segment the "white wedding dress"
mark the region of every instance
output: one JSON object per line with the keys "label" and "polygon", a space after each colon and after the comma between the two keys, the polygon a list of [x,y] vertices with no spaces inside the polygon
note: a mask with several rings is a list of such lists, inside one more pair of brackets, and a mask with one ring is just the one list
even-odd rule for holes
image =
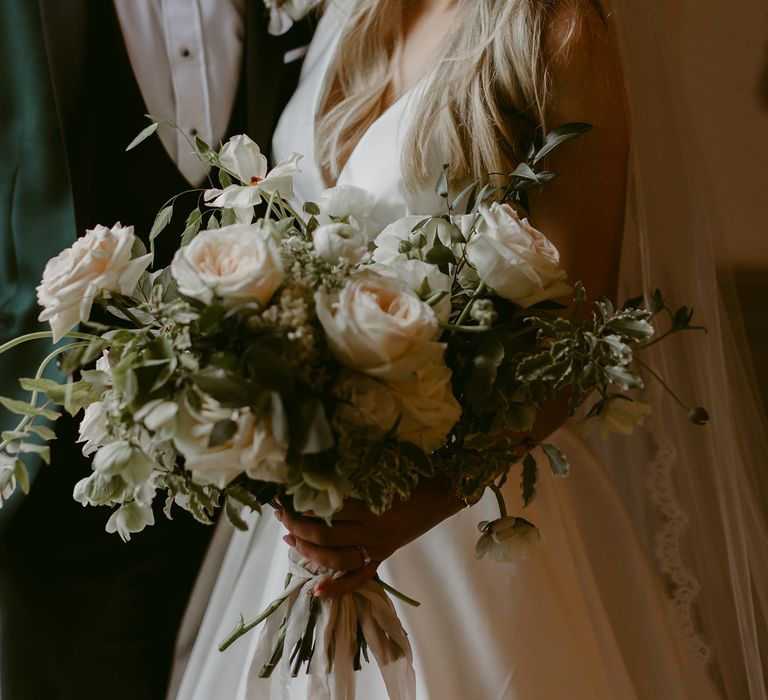
{"label": "white wedding dress", "polygon": [[[538,524],[544,542],[527,561],[512,565],[474,559],[478,521],[499,517],[493,496],[454,516],[393,555],[378,570],[383,579],[422,603],[418,609],[395,602],[413,646],[418,700],[661,700],[718,698],[704,668],[689,657],[669,619],[664,593],[606,469],[581,439],[565,427],[551,439],[572,459],[571,475],[563,480],[549,475],[543,467],[538,497],[523,511],[514,472],[506,490],[510,510]],[[305,679],[300,677],[288,685],[246,696],[246,676],[259,633],[257,629],[221,654],[216,648],[242,616],[251,620],[282,592],[289,548],[282,542],[283,528],[266,507],[262,517],[254,516],[251,531],[217,539],[202,577],[199,594],[204,612],[193,646],[180,652],[189,655],[176,697],[180,700],[259,700],[273,697],[306,698]],[[415,115],[419,87],[388,108],[359,142],[340,175],[338,183],[364,187],[376,196],[375,218],[382,226],[399,216],[441,212],[441,200],[429,189],[415,194],[404,189],[400,173],[401,139]],[[314,114],[345,20],[332,4],[320,23],[306,58],[300,85],[281,118],[273,144],[276,162],[296,151],[305,155],[294,186],[299,201],[315,199],[326,186],[315,162]],[[369,664],[356,676],[359,700],[380,700],[387,697],[377,668]]]}

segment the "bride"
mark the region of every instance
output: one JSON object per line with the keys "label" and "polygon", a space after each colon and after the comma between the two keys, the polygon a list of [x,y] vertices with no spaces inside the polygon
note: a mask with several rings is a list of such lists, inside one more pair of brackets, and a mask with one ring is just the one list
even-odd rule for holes
{"label": "bride", "polygon": [[[691,590],[680,583],[685,568],[661,564],[673,580],[669,591],[651,564],[651,527],[642,516],[641,477],[629,471],[647,460],[659,464],[634,437],[602,460],[566,425],[551,437],[572,459],[571,475],[564,481],[544,475],[530,518],[540,527],[544,543],[525,561],[511,566],[473,558],[477,522],[497,517],[492,497],[465,509],[445,483],[426,482],[409,501],[376,518],[352,501],[339,513],[332,529],[312,517],[292,517],[280,511],[255,518],[249,533],[233,533],[228,544],[222,527],[199,586],[198,599],[210,595],[176,695],[179,700],[251,700],[282,696],[281,679],[260,682],[249,669],[258,630],[221,654],[215,649],[242,614],[247,620],[259,614],[282,590],[289,546],[324,566],[349,572],[315,591],[318,595],[339,596],[360,586],[378,572],[384,580],[422,602],[418,609],[396,603],[413,645],[418,700],[609,698],[627,699],[744,697],[747,680],[721,666],[714,675],[703,664],[709,650],[696,629]],[[595,130],[559,150],[547,167],[562,174],[531,202],[531,221],[557,244],[571,280],[583,280],[590,293],[616,297],[618,284],[637,294],[644,280],[634,272],[633,250],[652,251],[633,208],[625,209],[630,148],[624,94],[614,40],[601,9],[589,0],[408,0],[328,0],[306,59],[300,84],[280,120],[272,146],[276,162],[296,151],[304,154],[303,171],[293,179],[298,200],[316,200],[327,187],[355,185],[375,196],[374,219],[382,225],[407,214],[437,214],[443,204],[432,188],[444,162],[458,181],[513,169],[532,130],[577,121],[593,123]],[[378,670],[365,664],[356,681],[359,699],[387,698]],[[564,410],[554,404],[535,429],[542,438],[563,423]],[[759,668],[749,670],[752,698],[761,697]],[[300,677],[286,691],[291,698],[307,697]],[[505,495],[523,513],[515,483]],[[673,490],[657,483],[660,501]],[[666,594],[673,596],[675,615],[670,615]]]}

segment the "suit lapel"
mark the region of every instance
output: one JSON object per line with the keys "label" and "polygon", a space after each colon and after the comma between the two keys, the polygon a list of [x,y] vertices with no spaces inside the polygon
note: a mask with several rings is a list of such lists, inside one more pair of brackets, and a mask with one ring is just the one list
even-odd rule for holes
{"label": "suit lapel", "polygon": [[246,0],[245,80],[246,84],[248,133],[259,145],[266,154],[270,151],[272,134],[281,112],[294,90],[302,61],[296,61],[286,67],[284,60],[286,53],[309,43],[314,29],[311,18],[297,23],[283,36],[272,36],[267,32],[268,19],[263,0]]}

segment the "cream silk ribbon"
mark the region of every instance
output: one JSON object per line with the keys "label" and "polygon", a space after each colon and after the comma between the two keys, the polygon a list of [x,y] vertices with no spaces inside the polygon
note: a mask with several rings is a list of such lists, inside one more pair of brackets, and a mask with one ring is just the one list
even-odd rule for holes
{"label": "cream silk ribbon", "polygon": [[[411,646],[391,600],[379,584],[372,580],[352,593],[338,598],[320,598],[313,638],[314,651],[308,668],[309,686],[307,696],[315,700],[355,700],[354,658],[357,652],[358,624],[379,668],[391,700],[415,700],[415,676]],[[266,620],[249,666],[247,682],[246,700],[262,700],[277,683],[281,683],[285,698],[291,676],[291,653],[307,629],[310,618],[310,606],[315,585],[333,576],[334,572],[318,566],[291,549],[289,556],[290,583],[278,599],[284,601]],[[284,622],[286,623],[283,655],[270,679],[259,678],[261,671],[271,658]]]}

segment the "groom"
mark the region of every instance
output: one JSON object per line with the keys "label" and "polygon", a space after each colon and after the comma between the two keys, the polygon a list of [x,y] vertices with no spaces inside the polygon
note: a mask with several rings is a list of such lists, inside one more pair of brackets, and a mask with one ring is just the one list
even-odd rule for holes
{"label": "groom", "polygon": [[[213,144],[245,131],[267,152],[277,117],[294,87],[310,32],[308,24],[297,24],[281,37],[269,36],[263,0],[4,0],[0,5],[0,309],[0,343],[38,328],[34,290],[47,260],[72,243],[77,233],[98,224],[131,223],[145,240],[157,211],[170,196],[202,184],[206,173],[191,155],[187,140],[199,136]],[[77,422],[64,416],[57,422],[50,466],[39,469],[28,497],[15,494],[0,513],[0,690],[1,700],[144,700],[164,697],[176,632],[212,530],[181,513],[169,522],[156,506],[155,524],[126,544],[104,531],[108,510],[82,507],[72,500],[73,485],[91,471],[76,445]],[[18,396],[18,376],[30,376],[49,349],[43,341],[0,357],[0,395]],[[183,133],[166,129],[131,152],[124,148],[147,123],[145,112],[174,120]],[[155,265],[167,265],[184,223],[176,220],[158,239]],[[12,428],[13,417],[0,408],[0,427]]]}

